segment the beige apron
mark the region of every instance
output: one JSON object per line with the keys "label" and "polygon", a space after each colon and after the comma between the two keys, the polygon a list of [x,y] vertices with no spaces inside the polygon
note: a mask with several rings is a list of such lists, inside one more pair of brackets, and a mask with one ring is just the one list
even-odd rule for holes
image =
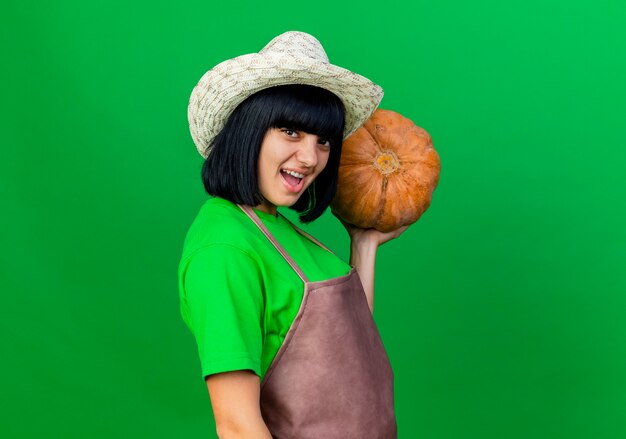
{"label": "beige apron", "polygon": [[[304,293],[300,308],[279,350],[261,382],[260,406],[263,418],[273,437],[279,439],[392,439],[397,438],[393,393],[393,372],[371,313],[362,284],[354,267],[347,275],[318,282],[309,282],[306,276],[249,206],[238,206],[249,216],[304,282]],[[295,229],[328,251],[320,242],[294,225]]]}

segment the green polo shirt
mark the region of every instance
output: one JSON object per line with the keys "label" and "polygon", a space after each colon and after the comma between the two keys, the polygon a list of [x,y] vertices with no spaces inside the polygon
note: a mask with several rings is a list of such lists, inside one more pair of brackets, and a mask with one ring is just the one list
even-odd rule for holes
{"label": "green polo shirt", "polygon": [[[186,236],[178,271],[181,316],[196,339],[203,377],[220,372],[249,369],[262,378],[280,347],[300,307],[304,288],[303,282],[271,243],[236,204],[221,198],[210,198],[201,207]],[[349,273],[351,267],[345,262],[297,232],[286,218],[280,214],[276,216],[255,209],[256,214],[301,268],[311,282],[342,276]]]}

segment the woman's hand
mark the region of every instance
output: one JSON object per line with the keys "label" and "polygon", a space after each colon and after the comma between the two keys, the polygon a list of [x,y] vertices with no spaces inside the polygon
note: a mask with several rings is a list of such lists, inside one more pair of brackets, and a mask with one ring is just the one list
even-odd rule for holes
{"label": "woman's hand", "polygon": [[374,283],[375,261],[378,247],[384,243],[396,238],[402,234],[409,226],[404,226],[389,232],[381,232],[373,228],[365,229],[357,227],[337,217],[345,227],[351,239],[350,254],[350,265],[356,268],[364,289],[370,310],[373,314],[374,304]]}
{"label": "woman's hand", "polygon": [[374,244],[378,247],[384,243],[396,238],[402,234],[408,227],[408,225],[399,228],[389,232],[381,232],[373,228],[363,229],[347,222],[335,215],[340,221],[346,229],[353,245],[366,244]]}

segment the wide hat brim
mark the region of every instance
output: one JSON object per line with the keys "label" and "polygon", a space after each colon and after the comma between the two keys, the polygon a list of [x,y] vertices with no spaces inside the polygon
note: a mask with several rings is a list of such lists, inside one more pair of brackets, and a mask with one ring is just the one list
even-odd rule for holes
{"label": "wide hat brim", "polygon": [[[329,90],[341,99],[346,109],[345,120],[344,139],[358,129],[372,114],[378,106],[383,96],[382,88],[366,78],[341,67],[329,63],[321,45],[313,36],[300,32],[288,32],[273,39],[261,52],[243,55],[223,62],[206,72],[192,91],[188,108],[188,117],[191,135],[200,154],[205,158],[209,155],[212,141],[224,126],[232,111],[249,96],[263,89],[279,85],[296,84],[312,85]],[[281,50],[271,50],[278,45]],[[299,43],[290,45],[294,39]],[[302,40],[308,47],[303,48]]]}

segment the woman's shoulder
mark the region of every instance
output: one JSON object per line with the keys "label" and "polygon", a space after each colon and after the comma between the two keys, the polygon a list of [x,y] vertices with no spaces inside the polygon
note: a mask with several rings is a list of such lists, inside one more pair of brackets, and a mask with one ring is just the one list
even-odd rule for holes
{"label": "woman's shoulder", "polygon": [[183,259],[201,248],[215,245],[235,247],[244,252],[249,252],[253,248],[251,244],[254,240],[255,232],[255,226],[238,206],[230,201],[216,197],[207,200],[203,203],[190,226],[185,239],[183,251]]}

